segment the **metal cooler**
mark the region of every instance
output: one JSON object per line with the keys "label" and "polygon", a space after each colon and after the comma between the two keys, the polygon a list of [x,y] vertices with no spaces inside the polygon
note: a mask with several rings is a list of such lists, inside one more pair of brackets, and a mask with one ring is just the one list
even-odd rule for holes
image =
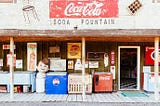
{"label": "metal cooler", "polygon": [[112,75],[112,73],[106,72],[95,72],[94,75],[94,91],[97,92],[112,92],[113,87],[113,83],[112,78],[113,80]]}
{"label": "metal cooler", "polygon": [[46,83],[45,90],[46,94],[67,94],[68,79],[68,75],[67,72],[50,72],[46,74],[46,81],[45,85]]}
{"label": "metal cooler", "polygon": [[[143,85],[143,90],[147,92],[154,92],[155,90],[155,77],[154,72],[144,72],[144,78],[143,82],[144,80]],[[159,72],[158,81],[158,89],[160,92],[160,74]]]}
{"label": "metal cooler", "polygon": [[[71,73],[70,75],[69,73],[68,80],[68,93],[82,93],[82,74],[80,73]],[[86,85],[85,89],[86,93],[92,93],[92,76],[88,74],[87,74],[84,76],[85,80],[85,85]]]}

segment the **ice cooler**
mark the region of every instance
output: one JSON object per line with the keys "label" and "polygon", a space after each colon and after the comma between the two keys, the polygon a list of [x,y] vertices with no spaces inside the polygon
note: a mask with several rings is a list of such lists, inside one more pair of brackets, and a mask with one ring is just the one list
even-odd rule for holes
{"label": "ice cooler", "polygon": [[95,72],[94,75],[94,91],[97,92],[112,92],[113,87],[112,74],[113,73],[105,72]]}
{"label": "ice cooler", "polygon": [[[82,74],[80,73],[71,73],[70,75],[69,73],[68,80],[68,93],[82,93]],[[85,89],[86,93],[92,93],[92,76],[88,74],[85,74],[84,79],[85,77],[85,82],[86,88]]]}
{"label": "ice cooler", "polygon": [[47,88],[45,90],[46,94],[67,94],[68,79],[68,75],[67,72],[50,72],[46,74],[46,83],[44,84],[46,84],[45,88]]}
{"label": "ice cooler", "polygon": [[[143,76],[144,74],[144,77],[143,82],[144,80],[143,85],[143,90],[147,92],[154,92],[155,90],[154,86],[155,88],[155,77],[154,72],[144,72]],[[160,92],[160,74],[159,72],[158,81],[158,89]]]}

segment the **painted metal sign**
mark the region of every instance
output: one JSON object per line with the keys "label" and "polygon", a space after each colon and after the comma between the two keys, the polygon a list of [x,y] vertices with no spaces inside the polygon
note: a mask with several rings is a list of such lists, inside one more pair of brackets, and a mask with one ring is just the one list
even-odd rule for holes
{"label": "painted metal sign", "polygon": [[49,5],[50,14],[50,18],[106,18],[117,17],[118,15],[118,0],[50,0]]}
{"label": "painted metal sign", "polygon": [[27,43],[27,70],[32,71],[36,71],[37,59],[37,43]]}
{"label": "painted metal sign", "polygon": [[111,51],[110,56],[110,63],[111,65],[115,65],[115,61],[116,59],[115,55],[115,51]]}
{"label": "painted metal sign", "polygon": [[[155,54],[154,47],[146,47],[145,50],[145,65],[154,65]],[[160,66],[160,48],[159,50],[159,55],[158,60]]]}

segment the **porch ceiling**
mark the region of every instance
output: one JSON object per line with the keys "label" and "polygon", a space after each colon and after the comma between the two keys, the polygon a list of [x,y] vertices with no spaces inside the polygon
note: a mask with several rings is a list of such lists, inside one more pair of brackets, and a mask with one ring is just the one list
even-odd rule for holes
{"label": "porch ceiling", "polygon": [[36,41],[49,41],[53,40],[64,41],[80,41],[82,37],[86,37],[86,41],[97,41],[116,42],[154,42],[154,37],[156,36],[160,36],[160,30],[158,29],[137,29],[131,30],[133,29],[126,29],[104,30],[14,30],[9,29],[7,30],[0,30],[0,42],[4,42],[9,41],[9,37],[13,36],[15,42],[19,42]]}

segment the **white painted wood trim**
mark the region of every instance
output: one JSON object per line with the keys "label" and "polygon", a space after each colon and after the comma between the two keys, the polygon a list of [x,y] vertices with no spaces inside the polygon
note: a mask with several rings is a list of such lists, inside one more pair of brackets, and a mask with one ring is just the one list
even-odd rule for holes
{"label": "white painted wood trim", "polygon": [[155,37],[154,45],[155,47],[155,55],[154,66],[154,70],[155,78],[154,76],[155,80],[154,78],[155,83],[155,87],[154,85],[155,91],[154,89],[155,100],[158,101],[159,99],[159,89],[158,80],[159,74],[158,76],[159,70],[159,61],[158,63],[159,55],[159,37]]}
{"label": "white painted wood trim", "polygon": [[82,89],[83,87],[82,94],[82,98],[84,102],[85,99],[85,77],[84,79],[85,73],[85,38],[82,38]]}
{"label": "white painted wood trim", "polygon": [[[140,46],[118,46],[118,88],[119,90],[123,90],[125,89],[120,89],[120,49],[123,48],[137,48],[137,89],[135,90],[140,90]],[[132,90],[131,88],[130,90]]]}
{"label": "white painted wood trim", "polygon": [[13,37],[10,37],[10,49],[11,61],[9,69],[10,71],[10,99],[13,99],[14,91],[14,42]]}

